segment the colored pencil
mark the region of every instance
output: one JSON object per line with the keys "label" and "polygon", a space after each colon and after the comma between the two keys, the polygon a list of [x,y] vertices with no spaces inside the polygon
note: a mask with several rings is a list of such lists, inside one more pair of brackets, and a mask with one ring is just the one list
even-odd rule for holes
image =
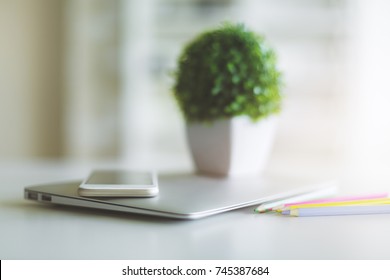
{"label": "colored pencil", "polygon": [[389,198],[389,197],[388,193],[376,193],[378,194],[373,194],[354,196],[348,196],[338,197],[326,199],[322,199],[306,201],[301,202],[293,203],[282,204],[272,208],[271,211],[278,211],[281,209],[286,208],[297,205],[303,205],[321,203],[345,202],[350,202],[369,199],[376,199]]}
{"label": "colored pencil", "polygon": [[322,188],[317,190],[306,193],[301,194],[271,202],[261,204],[253,211],[260,213],[262,213],[269,212],[273,207],[286,204],[286,203],[299,202],[303,202],[308,200],[312,200],[320,198],[329,197],[333,195],[337,192],[338,188],[333,181],[328,183],[324,184],[324,186],[328,186],[329,185],[331,187],[325,187],[323,190]]}
{"label": "colored pencil", "polygon": [[276,211],[281,212],[287,210],[307,208],[308,208],[331,207],[336,206],[367,205],[388,204],[390,204],[390,199],[388,198],[384,198],[380,199],[365,199],[361,200],[345,201],[334,202],[320,203],[302,204],[298,205],[299,204],[291,205],[291,206],[279,209]]}
{"label": "colored pencil", "polygon": [[354,196],[348,196],[338,197],[326,199],[322,199],[307,201],[295,203],[288,203],[284,205],[284,207],[288,207],[294,205],[309,204],[314,203],[318,203],[337,202],[350,201],[359,200],[372,199],[389,198],[389,197],[388,193],[379,193],[375,194],[370,194]]}

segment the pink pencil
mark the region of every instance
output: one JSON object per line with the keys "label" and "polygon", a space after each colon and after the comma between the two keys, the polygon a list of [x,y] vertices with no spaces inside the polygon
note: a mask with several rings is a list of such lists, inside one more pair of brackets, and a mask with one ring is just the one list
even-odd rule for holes
{"label": "pink pencil", "polygon": [[384,198],[388,197],[388,193],[377,193],[379,194],[374,194],[355,196],[348,196],[332,198],[324,199],[320,199],[308,201],[301,202],[289,203],[276,207],[272,208],[274,209],[278,209],[281,207],[288,207],[294,205],[310,204],[315,203],[339,202],[348,201],[352,201],[366,199],[375,199]]}

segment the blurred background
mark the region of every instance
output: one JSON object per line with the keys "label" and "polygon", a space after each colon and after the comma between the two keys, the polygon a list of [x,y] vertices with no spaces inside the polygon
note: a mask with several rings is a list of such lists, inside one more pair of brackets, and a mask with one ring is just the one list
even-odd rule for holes
{"label": "blurred background", "polygon": [[284,74],[284,104],[272,158],[282,158],[286,169],[304,159],[322,161],[353,178],[357,174],[368,181],[372,175],[386,176],[390,165],[390,85],[389,81],[390,49],[390,18],[388,14],[390,2],[383,0],[211,0],[116,0],[0,0],[0,162],[41,159],[54,159],[84,161],[117,160],[140,165],[191,166],[184,131],[184,123],[171,92],[176,60],[184,44],[200,32],[217,26],[224,21],[241,22],[264,36],[278,54],[280,68]]}

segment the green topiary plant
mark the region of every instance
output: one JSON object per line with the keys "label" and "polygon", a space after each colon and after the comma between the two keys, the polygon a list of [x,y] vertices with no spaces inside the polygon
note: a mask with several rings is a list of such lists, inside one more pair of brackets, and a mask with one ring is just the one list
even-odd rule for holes
{"label": "green topiary plant", "polygon": [[280,111],[281,103],[280,87],[281,89],[280,73],[276,67],[276,56],[272,49],[266,46],[262,37],[247,29],[241,24],[236,25],[227,23],[218,29],[209,31],[199,35],[185,47],[178,61],[178,68],[176,74],[176,83],[173,88],[175,96],[187,122],[208,122],[220,119],[224,119],[236,116],[246,115],[255,122],[269,115]]}

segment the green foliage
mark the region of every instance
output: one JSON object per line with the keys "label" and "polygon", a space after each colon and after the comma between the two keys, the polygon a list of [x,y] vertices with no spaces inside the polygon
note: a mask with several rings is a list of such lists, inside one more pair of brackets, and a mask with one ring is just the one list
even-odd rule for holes
{"label": "green foliage", "polygon": [[237,116],[246,115],[255,121],[279,111],[281,106],[280,81],[280,73],[276,67],[276,56],[272,49],[266,46],[262,37],[248,30],[242,25],[225,24],[221,28],[202,33],[185,47],[178,61],[178,68],[176,74],[176,83],[174,87],[174,94],[183,113],[188,122],[205,122]]}

